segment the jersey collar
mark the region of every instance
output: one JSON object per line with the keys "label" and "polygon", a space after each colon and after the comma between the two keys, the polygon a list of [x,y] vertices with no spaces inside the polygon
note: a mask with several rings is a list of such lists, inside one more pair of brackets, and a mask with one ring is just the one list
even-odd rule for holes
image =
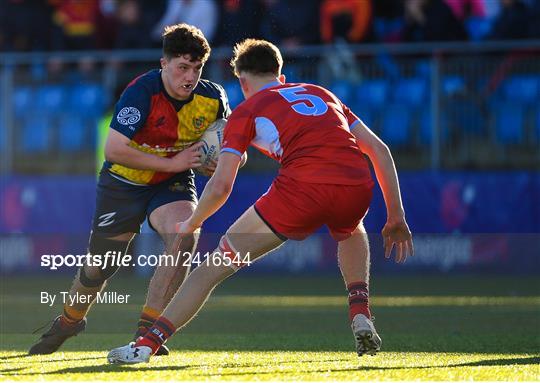
{"label": "jersey collar", "polygon": [[273,81],[266,84],[262,87],[261,87],[259,91],[263,90],[268,88],[277,86],[282,85],[282,83],[278,81]]}

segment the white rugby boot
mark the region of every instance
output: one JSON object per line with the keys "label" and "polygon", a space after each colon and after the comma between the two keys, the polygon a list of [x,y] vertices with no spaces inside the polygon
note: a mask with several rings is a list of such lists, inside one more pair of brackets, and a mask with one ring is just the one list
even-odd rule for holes
{"label": "white rugby boot", "polygon": [[110,364],[126,364],[147,363],[152,355],[152,351],[150,347],[144,346],[135,346],[135,342],[130,342],[129,344],[112,350],[108,353],[107,359]]}
{"label": "white rugby boot", "polygon": [[351,326],[355,340],[357,353],[360,357],[365,354],[374,355],[380,350],[382,341],[376,330],[372,321],[362,314],[358,314],[354,316]]}

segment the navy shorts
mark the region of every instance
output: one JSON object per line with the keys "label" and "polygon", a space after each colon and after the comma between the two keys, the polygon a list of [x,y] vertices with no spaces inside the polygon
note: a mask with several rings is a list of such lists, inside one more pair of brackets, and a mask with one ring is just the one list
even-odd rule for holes
{"label": "navy shorts", "polygon": [[117,235],[129,232],[138,233],[143,222],[156,208],[169,203],[179,201],[186,201],[197,202],[197,194],[192,170],[180,173],[165,181],[155,185],[134,185],[115,178],[107,169],[103,169],[100,174],[97,187],[96,208],[92,224],[92,230],[96,233],[112,234]]}

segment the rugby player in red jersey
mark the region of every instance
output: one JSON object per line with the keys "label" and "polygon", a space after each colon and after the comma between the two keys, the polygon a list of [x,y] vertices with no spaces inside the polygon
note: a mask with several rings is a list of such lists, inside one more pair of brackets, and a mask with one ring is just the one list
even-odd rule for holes
{"label": "rugby player in red jersey", "polygon": [[266,41],[249,39],[236,46],[231,63],[238,78],[246,100],[233,111],[225,129],[223,146],[216,171],[206,186],[197,207],[189,219],[179,224],[179,236],[188,235],[199,229],[205,221],[225,203],[231,191],[243,153],[252,145],[280,163],[281,167],[269,190],[227,230],[214,254],[221,262],[210,261],[203,263],[191,273],[152,328],[136,342],[112,350],[108,356],[109,363],[134,363],[147,362],[165,340],[189,322],[203,305],[214,287],[244,265],[233,261],[240,255],[241,260],[249,252],[252,261],[276,248],[289,239],[302,240],[323,225],[327,225],[333,238],[338,242],[338,261],[349,295],[349,316],[358,354],[373,354],[380,350],[381,340],[373,324],[369,307],[369,249],[367,237],[362,221],[368,209],[372,195],[373,182],[365,155],[371,160],[384,197],[387,209],[387,221],[382,231],[386,258],[396,247],[396,262],[400,263],[413,253],[412,236],[405,219],[394,162],[387,146],[331,92],[316,85],[301,83],[287,83],[281,74],[282,58],[278,48]]}
{"label": "rugby player in red jersey", "polygon": [[[179,218],[186,219],[193,213],[197,203],[197,196],[192,169],[200,166],[200,143],[196,143],[213,121],[229,116],[230,110],[226,94],[220,85],[200,78],[203,66],[208,59],[211,49],[204,35],[198,28],[185,24],[166,26],[163,36],[163,55],[160,69],[152,70],[134,79],[124,91],[117,104],[105,148],[106,160],[100,173],[97,189],[96,206],[88,248],[89,254],[104,256],[108,254],[124,255],[129,244],[145,219],[162,238],[166,246],[166,254],[192,252],[196,241],[195,234],[176,242],[175,226]],[[70,297],[83,296],[92,298],[65,304],[63,314],[55,318],[51,326],[31,348],[28,354],[49,354],[56,351],[67,339],[83,331],[86,325],[86,316],[98,293],[102,291],[107,281],[119,268],[118,263],[109,262],[102,267],[86,264],[80,268],[70,290]],[[182,258],[176,265],[159,264],[150,282],[145,305],[141,314],[135,338],[144,334],[159,316],[187,275],[189,268]],[[164,344],[157,353],[168,354]]]}

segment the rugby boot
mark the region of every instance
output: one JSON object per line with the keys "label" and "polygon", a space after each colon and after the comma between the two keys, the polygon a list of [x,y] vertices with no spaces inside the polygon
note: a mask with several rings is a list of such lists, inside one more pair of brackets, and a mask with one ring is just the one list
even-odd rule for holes
{"label": "rugby boot", "polygon": [[69,338],[75,336],[84,330],[86,326],[86,318],[84,318],[80,321],[72,325],[66,325],[61,320],[61,316],[57,316],[53,321],[49,330],[43,334],[39,340],[31,347],[28,353],[29,355],[50,354],[58,350],[65,341]]}
{"label": "rugby boot", "polygon": [[382,341],[375,328],[372,320],[368,319],[364,314],[358,314],[354,316],[351,326],[355,340],[357,353],[360,357],[365,354],[374,355],[380,350]]}
{"label": "rugby boot", "polygon": [[135,342],[130,342],[129,344],[118,348],[116,348],[110,351],[107,357],[108,363],[113,364],[129,364],[144,363],[148,362],[152,354],[152,348],[145,346],[135,346]]}

